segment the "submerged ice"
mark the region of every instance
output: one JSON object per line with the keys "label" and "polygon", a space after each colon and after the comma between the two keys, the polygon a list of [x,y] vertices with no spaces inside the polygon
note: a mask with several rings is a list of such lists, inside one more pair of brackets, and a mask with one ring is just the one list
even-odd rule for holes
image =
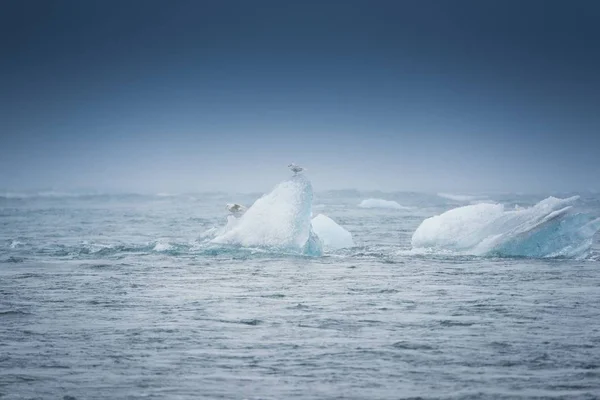
{"label": "submerged ice", "polygon": [[509,257],[580,257],[585,255],[591,247],[594,234],[600,229],[600,218],[596,219],[588,215],[574,212],[572,205],[579,197],[575,196],[565,199],[550,197],[531,207],[512,210],[506,210],[502,204],[483,203],[456,208],[439,215],[424,220],[414,233],[411,241],[413,249],[428,249],[436,251],[444,251],[483,256],[487,255]]}
{"label": "submerged ice", "polygon": [[320,255],[322,251],[322,244],[317,235],[313,232],[311,222],[313,193],[310,181],[303,174],[298,174],[279,184],[269,193],[260,198],[242,215],[238,218],[230,216],[226,227],[217,232],[217,236],[212,239],[210,243],[246,247],[258,247],[276,251],[297,253],[309,255]]}

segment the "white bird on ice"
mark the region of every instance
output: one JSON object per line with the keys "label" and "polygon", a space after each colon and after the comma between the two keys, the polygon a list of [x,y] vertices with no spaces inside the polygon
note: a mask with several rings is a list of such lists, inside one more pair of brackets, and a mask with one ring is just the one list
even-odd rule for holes
{"label": "white bird on ice", "polygon": [[299,166],[294,163],[292,163],[288,165],[288,168],[296,175],[304,170],[304,168]]}

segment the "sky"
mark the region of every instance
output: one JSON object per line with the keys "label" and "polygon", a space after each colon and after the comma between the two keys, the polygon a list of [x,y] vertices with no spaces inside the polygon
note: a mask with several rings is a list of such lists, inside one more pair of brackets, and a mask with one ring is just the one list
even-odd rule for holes
{"label": "sky", "polygon": [[71,189],[135,192],[262,191],[287,178],[290,161],[305,166],[316,190],[352,188],[389,191],[462,192],[509,191],[527,192],[600,190],[600,1],[398,1],[199,1],[103,0],[99,1],[6,0],[0,3],[0,190]]}

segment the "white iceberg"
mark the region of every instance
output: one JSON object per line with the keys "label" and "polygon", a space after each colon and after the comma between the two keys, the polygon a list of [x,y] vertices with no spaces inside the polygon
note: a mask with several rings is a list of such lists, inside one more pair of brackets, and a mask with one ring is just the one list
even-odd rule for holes
{"label": "white iceberg", "polygon": [[485,200],[488,198],[484,196],[464,195],[459,194],[443,193],[437,193],[438,196],[446,199],[458,202],[472,202]]}
{"label": "white iceberg", "polygon": [[230,216],[227,226],[223,229],[212,239],[210,243],[246,247],[258,247],[281,252],[289,252],[310,255],[320,255],[322,251],[322,244],[319,238],[312,230],[311,222],[313,191],[309,180],[303,174],[298,174],[279,184],[269,193],[258,199],[241,217],[237,218]]}
{"label": "white iceberg", "polygon": [[315,233],[321,240],[325,248],[332,249],[337,249],[353,247],[354,245],[351,233],[339,225],[330,218],[322,214],[320,214],[312,219],[312,226]]}
{"label": "white iceberg", "polygon": [[406,210],[410,208],[403,206],[396,202],[382,199],[370,198],[371,199],[366,199],[362,201],[358,206],[362,208],[374,208],[391,209]]}
{"label": "white iceberg", "polygon": [[579,198],[577,196],[565,199],[550,197],[532,207],[506,211],[502,204],[483,203],[456,208],[439,215],[424,220],[414,233],[411,242],[413,249],[424,249],[482,256],[487,255],[513,257],[580,257],[585,255],[591,247],[594,234],[600,229],[600,218],[595,219],[588,215],[574,212],[571,205]]}

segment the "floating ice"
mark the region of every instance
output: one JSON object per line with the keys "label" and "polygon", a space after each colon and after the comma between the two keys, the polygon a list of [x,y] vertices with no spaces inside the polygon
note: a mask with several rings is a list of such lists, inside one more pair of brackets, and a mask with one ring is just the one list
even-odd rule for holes
{"label": "floating ice", "polygon": [[483,196],[463,195],[459,194],[441,193],[436,194],[440,197],[450,200],[460,202],[471,202],[484,200],[487,198]]}
{"label": "floating ice", "polygon": [[330,218],[322,214],[320,214],[312,219],[312,226],[314,231],[321,240],[322,240],[324,247],[331,249],[338,249],[352,247],[354,246],[354,244],[351,233],[339,225]]}
{"label": "floating ice", "polygon": [[371,198],[371,199],[362,200],[358,207],[365,208],[376,208],[393,209],[397,209],[406,210],[410,207],[405,207],[394,201],[390,201],[388,200]]}
{"label": "floating ice", "polygon": [[483,256],[488,255],[512,257],[580,257],[585,255],[591,247],[593,235],[600,229],[600,218],[596,219],[588,215],[573,212],[572,205],[579,197],[578,196],[565,199],[550,197],[532,207],[506,211],[503,205],[484,203],[455,208],[442,214],[424,220],[412,236],[412,249],[425,249]]}
{"label": "floating ice", "polygon": [[320,240],[313,232],[311,226],[312,202],[313,195],[311,183],[304,175],[298,174],[279,184],[269,193],[258,199],[240,218],[230,217],[227,225],[210,243],[249,247],[258,247],[276,251],[299,253],[309,255],[320,255],[322,251],[322,245]]}

